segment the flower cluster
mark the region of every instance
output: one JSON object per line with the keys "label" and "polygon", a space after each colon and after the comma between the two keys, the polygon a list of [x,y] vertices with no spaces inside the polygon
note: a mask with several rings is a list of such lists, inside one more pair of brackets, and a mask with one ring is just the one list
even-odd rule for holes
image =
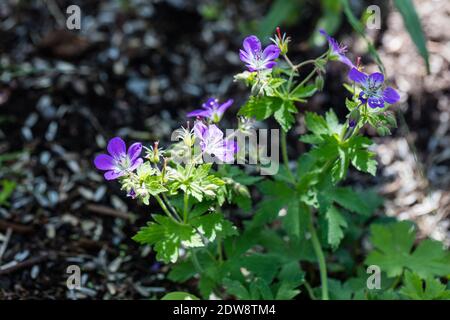
{"label": "flower cluster", "polygon": [[[159,147],[159,142],[155,142],[153,146],[147,148],[146,161],[140,157],[143,146],[140,142],[133,143],[127,150],[125,142],[119,137],[112,138],[108,143],[107,148],[108,154],[100,154],[94,160],[94,164],[98,170],[106,171],[104,175],[105,179],[110,180],[119,179],[128,196],[134,199],[138,198],[147,204],[150,196],[171,190],[176,193],[175,189],[171,185],[186,176],[186,172],[192,172],[193,168],[186,170],[181,174],[176,170],[181,170],[179,158],[175,156],[177,150],[181,150],[190,156],[181,160],[187,167],[193,167],[204,162],[221,163],[229,163],[233,161],[238,150],[237,143],[230,137],[224,137],[224,133],[220,130],[217,124],[222,118],[225,112],[233,103],[232,98],[221,104],[216,98],[210,98],[202,105],[202,109],[195,110],[187,115],[191,117],[198,117],[192,129],[181,129],[177,130],[181,142],[171,146],[167,152]],[[212,188],[211,184],[204,192],[208,192]],[[199,154],[195,146],[199,146]],[[168,164],[174,164],[174,168]]]}

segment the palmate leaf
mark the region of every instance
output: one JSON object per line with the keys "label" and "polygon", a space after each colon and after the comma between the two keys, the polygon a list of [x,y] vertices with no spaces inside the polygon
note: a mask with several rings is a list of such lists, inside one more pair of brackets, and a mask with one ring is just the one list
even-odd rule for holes
{"label": "palmate leaf", "polygon": [[[363,215],[370,215],[373,211],[379,204],[379,202],[375,203],[375,207],[371,206],[370,207],[370,203],[365,201],[365,197],[363,193],[358,192],[349,187],[332,187],[334,188],[327,189],[322,193],[324,202],[325,205],[334,202],[338,204],[342,207],[350,211]],[[328,209],[328,207],[325,207],[320,209],[321,211],[326,211],[322,209]]]}
{"label": "palmate leaf", "polygon": [[441,283],[438,279],[429,278],[423,281],[418,275],[413,273],[409,271],[406,271],[403,281],[403,286],[399,292],[410,299],[417,300],[450,300],[450,290],[447,290],[445,285]]}
{"label": "palmate leaf", "polygon": [[132,239],[142,244],[154,245],[154,248],[157,253],[157,259],[166,263],[172,262],[173,263],[177,261],[182,243],[189,247],[194,247],[203,246],[200,235],[199,236],[191,226],[178,224],[167,217],[160,215],[154,215],[153,218],[156,222],[149,222],[146,227],[141,228],[139,232]]}
{"label": "palmate leaf", "polygon": [[262,97],[251,97],[243,107],[239,110],[238,115],[240,115],[251,118],[255,118],[256,120],[261,121],[266,119],[270,117],[274,112],[280,108],[283,102],[282,98],[274,97],[264,96]]}
{"label": "palmate leaf", "polygon": [[286,132],[290,129],[295,122],[295,117],[292,115],[298,112],[292,101],[290,101],[284,100],[278,109],[274,112],[274,116],[275,120],[279,123],[282,129]]}
{"label": "palmate leaf", "polygon": [[284,131],[288,131],[292,126],[295,121],[295,117],[292,115],[298,112],[295,106],[292,101],[288,100],[284,100],[278,97],[270,96],[265,96],[261,97],[251,97],[248,101],[240,110],[238,114],[244,116],[254,118],[259,121],[265,120],[266,119],[273,115],[275,119],[280,125]]}
{"label": "palmate leaf", "polygon": [[349,157],[353,166],[360,171],[369,173],[374,176],[376,175],[377,162],[375,159],[375,153],[368,151],[368,147],[374,143],[368,138],[363,136],[357,135],[350,139],[349,144]]}
{"label": "palmate leaf", "polygon": [[225,220],[220,213],[213,213],[196,217],[187,224],[177,223],[166,216],[158,215],[153,216],[154,222],[150,222],[135,235],[132,239],[142,244],[153,245],[157,255],[157,259],[166,263],[170,262],[174,263],[178,260],[180,247],[185,247],[192,248],[205,246],[208,242],[213,241],[218,234],[223,238],[236,234],[236,230],[229,221]]}
{"label": "palmate leaf", "polygon": [[389,277],[393,277],[401,275],[405,269],[409,269],[421,277],[424,278],[436,276],[444,276],[450,274],[450,256],[449,252],[445,250],[440,242],[431,240],[424,240],[413,250],[414,241],[416,237],[416,232],[412,223],[407,221],[392,224],[382,225],[376,224],[371,226],[371,241],[375,248],[368,256],[366,260],[366,264],[371,265],[378,265]]}

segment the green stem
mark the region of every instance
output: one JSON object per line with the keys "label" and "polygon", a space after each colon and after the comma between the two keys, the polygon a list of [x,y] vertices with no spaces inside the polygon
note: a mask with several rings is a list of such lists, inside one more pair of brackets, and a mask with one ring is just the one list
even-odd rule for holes
{"label": "green stem", "polygon": [[295,178],[291,171],[289,167],[289,162],[287,150],[287,134],[285,130],[283,129],[281,129],[281,149],[283,161],[289,176],[291,178],[292,182],[295,182]]}
{"label": "green stem", "polygon": [[196,270],[199,274],[203,273],[203,270],[199,262],[196,254],[195,249],[191,249],[191,258],[194,266]]}
{"label": "green stem", "polygon": [[305,79],[301,81],[292,91],[293,92],[304,85],[306,83],[307,83],[318,70],[316,67],[304,78]]}
{"label": "green stem", "polygon": [[309,211],[310,215],[310,219],[309,228],[311,235],[312,244],[318,261],[320,275],[321,281],[322,296],[322,300],[329,300],[328,291],[327,271],[326,266],[325,257],[318,238],[316,230],[314,226],[313,217],[311,211]]}
{"label": "green stem", "polygon": [[183,223],[182,223],[176,219],[175,218],[170,212],[167,207],[166,205],[159,195],[155,195],[154,197],[158,202],[160,206],[167,216],[176,223],[180,225],[183,225]]}
{"label": "green stem", "polygon": [[181,221],[181,219],[177,211],[170,202],[166,195],[163,192],[162,195],[162,199],[168,207],[169,211],[171,211],[176,218]]}
{"label": "green stem", "polygon": [[188,207],[189,197],[187,193],[184,193],[184,198],[183,215],[183,219],[184,223],[187,223],[188,217]]}
{"label": "green stem", "polygon": [[305,280],[304,281],[304,285],[308,293],[308,294],[312,300],[317,300],[316,296],[315,296],[312,288],[309,283]]}
{"label": "green stem", "polygon": [[223,262],[222,244],[222,242],[220,237],[218,234],[217,239],[217,252],[219,259],[219,263],[222,264]]}
{"label": "green stem", "polygon": [[309,59],[311,60],[306,60],[294,66],[295,70],[301,67],[302,66],[313,63],[317,62],[316,61],[316,59]]}
{"label": "green stem", "polygon": [[287,55],[283,55],[283,57],[290,67],[294,70],[296,70],[296,67],[288,57]]}

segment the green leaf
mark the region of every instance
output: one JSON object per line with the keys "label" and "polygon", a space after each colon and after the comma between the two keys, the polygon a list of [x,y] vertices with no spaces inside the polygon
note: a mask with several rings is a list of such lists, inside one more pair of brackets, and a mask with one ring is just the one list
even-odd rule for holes
{"label": "green leaf", "polygon": [[237,231],[230,221],[224,219],[222,213],[209,213],[195,218],[188,222],[197,230],[197,231],[205,237],[211,242],[215,240],[216,236],[219,235],[223,238],[237,234]]}
{"label": "green leaf", "polygon": [[179,250],[182,243],[188,247],[194,247],[203,246],[200,236],[195,231],[191,226],[179,224],[167,217],[159,215],[153,215],[155,222],[149,222],[146,227],[142,227],[138,233],[132,239],[141,244],[145,244],[154,245],[154,248],[157,253],[157,259],[166,263],[170,262],[174,263],[177,261],[179,254]]}
{"label": "green leaf", "polygon": [[4,179],[4,180],[1,181],[0,184],[2,188],[0,191],[0,206],[4,206],[8,205],[8,200],[12,194],[16,186],[16,183],[12,181]]}
{"label": "green leaf", "polygon": [[279,123],[283,130],[286,132],[290,129],[295,122],[295,117],[291,114],[294,114],[298,112],[294,105],[292,101],[286,101],[286,99],[276,111],[275,110],[274,116],[275,120]]}
{"label": "green leaf", "polygon": [[187,261],[179,262],[173,266],[167,277],[169,280],[182,283],[188,280],[197,274],[197,271],[196,271],[194,266],[190,260]]}
{"label": "green leaf", "polygon": [[375,153],[368,151],[367,148],[373,143],[369,138],[357,135],[348,140],[349,148],[349,155],[353,166],[360,171],[369,173],[375,176],[377,167],[377,162],[375,159]]}
{"label": "green leaf", "polygon": [[165,295],[160,299],[163,300],[199,300],[199,298],[189,293],[183,292],[172,292]]}
{"label": "green leaf", "polygon": [[413,252],[414,241],[416,237],[416,233],[412,223],[407,221],[392,224],[382,225],[371,225],[371,241],[375,248],[368,256],[365,263],[369,265],[373,264],[377,265],[390,277],[400,276],[406,268],[424,278],[436,276],[444,276],[450,274],[450,254],[445,250],[440,242],[429,240],[423,240]]}
{"label": "green leaf", "polygon": [[331,133],[329,129],[328,125],[325,119],[319,115],[315,113],[311,112],[307,112],[305,118],[305,122],[307,129],[315,134],[315,135],[319,136],[325,134],[329,134]]}
{"label": "green leaf", "polygon": [[429,56],[428,51],[426,45],[426,39],[423,31],[421,25],[420,20],[415,9],[413,2],[410,0],[394,0],[394,4],[402,15],[405,26],[409,33],[411,38],[415,44],[420,54],[423,58],[426,64],[427,72],[430,73]]}
{"label": "green leaf", "polygon": [[313,84],[312,84],[304,86],[296,87],[295,90],[290,93],[289,97],[292,99],[300,101],[304,101],[304,99],[312,96],[317,90],[316,86]]}
{"label": "green leaf", "polygon": [[416,274],[406,270],[403,281],[404,285],[400,290],[400,294],[414,300],[450,300],[450,290],[447,290],[445,285],[441,283],[438,279],[429,278],[424,281]]}
{"label": "green leaf", "polygon": [[232,280],[228,278],[223,279],[223,284],[228,293],[235,296],[237,298],[243,300],[248,300],[251,298],[249,292],[240,282],[236,280]]}
{"label": "green leaf", "polygon": [[250,255],[242,257],[241,260],[242,266],[249,270],[254,275],[263,279],[269,283],[273,280],[278,270],[280,265],[279,266],[280,261],[277,255],[269,254],[264,254],[254,253]]}
{"label": "green leaf", "polygon": [[273,300],[273,294],[271,289],[268,283],[262,279],[258,278],[253,280],[250,284],[249,288],[250,290],[251,298],[255,300]]}
{"label": "green leaf", "polygon": [[301,291],[297,289],[299,285],[296,284],[291,282],[283,281],[282,281],[277,291],[275,299],[278,300],[291,300],[297,296]]}
{"label": "green leaf", "polygon": [[259,227],[276,219],[278,216],[279,211],[283,208],[286,208],[286,205],[296,198],[294,190],[288,185],[284,182],[278,181],[265,180],[257,185],[258,188],[264,196],[263,201],[261,201],[256,212],[254,217],[251,222],[250,227],[254,228]]}
{"label": "green leaf", "polygon": [[367,204],[364,200],[363,196],[359,193],[354,191],[349,187],[335,187],[325,192],[325,196],[330,199],[334,201],[344,208],[352,212],[355,212],[364,215],[368,215],[373,211]]}
{"label": "green leaf", "polygon": [[282,106],[283,102],[282,98],[265,96],[263,97],[251,97],[243,107],[239,110],[238,115],[249,117],[253,117],[257,120],[260,121],[264,120],[268,118],[277,110]]}
{"label": "green leaf", "polygon": [[338,247],[340,243],[344,236],[343,229],[347,227],[347,223],[345,219],[341,214],[338,209],[334,206],[330,206],[328,210],[325,215],[328,223],[328,227],[327,238],[328,242],[334,250]]}
{"label": "green leaf", "polygon": [[268,13],[261,22],[259,26],[258,36],[263,39],[266,38],[272,34],[277,26],[278,26],[284,21],[291,15],[296,13],[299,7],[299,2],[297,1],[276,0],[271,6]]}

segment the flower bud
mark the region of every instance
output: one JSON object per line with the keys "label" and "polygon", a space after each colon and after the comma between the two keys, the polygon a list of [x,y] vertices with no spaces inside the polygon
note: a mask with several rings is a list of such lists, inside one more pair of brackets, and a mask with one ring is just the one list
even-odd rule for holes
{"label": "flower bud", "polygon": [[286,55],[288,51],[288,43],[290,42],[290,38],[288,37],[286,37],[286,33],[283,33],[283,35],[281,35],[281,32],[279,27],[277,27],[276,30],[276,34],[275,38],[271,39],[278,47],[280,50],[281,55]]}
{"label": "flower bud", "polygon": [[315,79],[315,85],[317,89],[317,90],[322,91],[324,86],[324,80],[322,75],[320,73]]}
{"label": "flower bud", "polygon": [[159,152],[158,148],[159,142],[157,141],[154,142],[153,152],[150,156],[150,158],[149,160],[153,163],[159,163]]}
{"label": "flower bud", "polygon": [[350,113],[348,117],[349,125],[351,127],[355,127],[358,122],[360,118],[360,113],[359,108],[354,108]]}
{"label": "flower bud", "polygon": [[386,136],[390,134],[390,132],[389,128],[388,128],[384,126],[381,126],[377,128],[377,133],[381,136]]}
{"label": "flower bud", "polygon": [[397,127],[397,122],[395,116],[392,114],[386,114],[386,122],[391,126],[395,128]]}

